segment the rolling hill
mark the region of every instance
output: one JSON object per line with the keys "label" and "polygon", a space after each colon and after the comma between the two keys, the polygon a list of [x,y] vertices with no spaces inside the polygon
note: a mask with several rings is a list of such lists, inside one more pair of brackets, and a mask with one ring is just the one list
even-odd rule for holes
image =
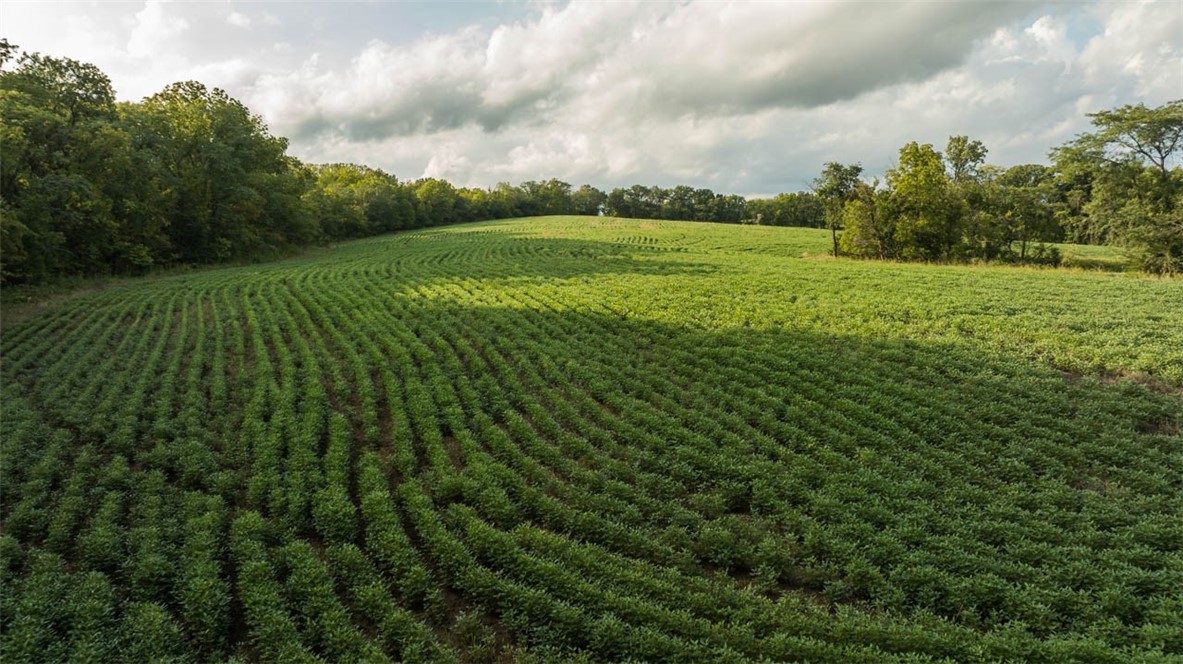
{"label": "rolling hill", "polygon": [[71,299],[6,329],[2,339],[3,428],[0,446],[0,658],[19,661],[732,661],[1180,661],[1183,640],[1183,282],[1096,271],[866,262],[826,258],[826,231],[589,217],[552,217],[480,223],[377,237],[294,260],[140,280]]}

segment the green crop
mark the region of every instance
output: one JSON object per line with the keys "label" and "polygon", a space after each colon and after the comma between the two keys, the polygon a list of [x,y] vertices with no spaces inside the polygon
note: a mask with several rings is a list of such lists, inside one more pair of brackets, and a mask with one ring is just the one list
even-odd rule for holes
{"label": "green crop", "polygon": [[[4,330],[0,481],[0,660],[21,661],[896,661],[1180,661],[1183,641],[1183,282],[1102,271],[866,262],[827,258],[826,231],[557,216],[472,224],[355,241],[303,259],[154,278],[70,299]],[[1079,255],[1101,265],[1114,257],[1082,251]]]}

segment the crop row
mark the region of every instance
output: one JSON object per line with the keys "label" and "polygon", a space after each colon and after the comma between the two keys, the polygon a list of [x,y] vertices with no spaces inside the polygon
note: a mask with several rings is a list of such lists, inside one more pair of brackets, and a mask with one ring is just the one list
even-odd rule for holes
{"label": "crop row", "polygon": [[[663,226],[588,243],[518,238],[492,230],[407,234],[348,247],[333,261],[307,259],[285,267],[235,268],[101,294],[17,328],[4,336],[3,453],[0,457],[0,652],[6,661],[240,657],[273,661],[457,661],[484,647],[604,660],[693,661],[1087,660],[1162,659],[1183,656],[1182,551],[1183,456],[1171,427],[1180,411],[1176,397],[1139,387],[1067,383],[1059,373],[968,344],[883,340],[779,326],[784,310],[755,311],[763,295],[727,272],[736,264],[694,265],[689,248],[735,249],[717,238],[682,237]],[[729,279],[735,303],[691,306],[701,280]]]}

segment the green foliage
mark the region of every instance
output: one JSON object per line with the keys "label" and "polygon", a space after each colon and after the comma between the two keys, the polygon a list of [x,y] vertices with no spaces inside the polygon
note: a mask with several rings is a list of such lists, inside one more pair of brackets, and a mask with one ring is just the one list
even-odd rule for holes
{"label": "green foliage", "polygon": [[181,552],[180,578],[178,594],[181,606],[181,616],[187,626],[194,648],[206,657],[220,657],[225,649],[225,639],[230,623],[230,586],[223,578],[220,551],[223,534],[223,508],[218,500],[202,500],[203,496],[194,495],[192,501],[194,514],[187,519],[185,538]]}
{"label": "green foliage", "polygon": [[[4,661],[715,661],[1170,661],[1183,655],[1178,593],[1183,545],[1178,434],[1183,421],[1183,295],[1177,281],[1114,273],[810,259],[830,247],[827,230],[552,216],[422,230],[343,244],[316,257],[143,280],[69,299],[5,330],[0,368],[0,658]],[[850,211],[892,204],[888,190],[867,185],[846,207],[847,233],[863,222]],[[1043,192],[1045,172],[994,173],[978,168],[985,194],[992,179]],[[957,191],[944,171],[925,174]]]}
{"label": "green foliage", "polygon": [[885,259],[901,256],[897,246],[895,219],[889,191],[879,188],[877,180],[874,184],[859,187],[853,198],[842,207],[842,225],[844,229],[839,241],[839,247],[842,253],[849,255]]}
{"label": "green foliage", "polygon": [[1051,168],[1036,164],[1015,165],[999,173],[992,183],[999,185],[999,190],[991,192],[997,202],[996,213],[1001,225],[1001,245],[1014,254],[1014,244],[1019,244],[1017,259],[1021,262],[1027,260],[1029,249],[1038,249],[1040,245],[1030,246],[1034,243],[1061,241],[1065,235],[1057,222],[1051,202],[1054,197],[1054,174]]}
{"label": "green foliage", "polygon": [[748,201],[739,196],[719,194],[704,188],[694,188],[682,185],[669,189],[653,186],[634,185],[626,189],[617,188],[608,193],[603,203],[604,214],[611,216],[633,218],[649,218],[694,221],[712,221],[728,223],[739,223],[749,218]]}
{"label": "green foliage", "polygon": [[982,164],[986,151],[984,145],[960,135],[949,139],[948,152],[943,156],[929,145],[910,144],[901,149],[898,167],[888,170],[886,184],[857,182],[840,209],[843,232],[838,244],[844,254],[860,257],[951,262],[976,261],[1060,265],[1059,250],[1044,243],[1063,240],[1063,232],[1050,204],[1055,195],[1051,170],[1039,165],[1021,165],[1006,169]]}
{"label": "green foliage", "polygon": [[314,496],[312,509],[313,519],[317,529],[328,542],[343,543],[352,541],[356,535],[356,509],[350,500],[347,491],[340,487],[331,487],[322,490]]}
{"label": "green foliage", "polygon": [[978,140],[970,140],[966,135],[950,137],[946,147],[945,158],[948,165],[950,178],[955,182],[961,182],[972,181],[978,178],[980,168],[983,164],[988,151],[983,143]]}
{"label": "green foliage", "polygon": [[844,206],[853,199],[860,187],[859,177],[863,170],[861,164],[844,165],[837,162],[826,162],[821,175],[813,182],[813,191],[822,202],[826,227],[831,230],[832,250],[833,256],[838,257],[839,245],[837,231],[841,225]]}
{"label": "green foliage", "polygon": [[1178,162],[1183,150],[1183,100],[1175,100],[1153,109],[1140,104],[1090,114],[1095,129],[1052,151],[1060,187],[1059,213],[1065,225],[1073,229],[1076,237],[1125,245],[1136,253],[1141,268],[1152,273],[1168,275],[1177,274],[1183,266],[1183,223],[1180,216],[1183,205],[1183,169]]}
{"label": "green foliage", "polygon": [[896,221],[893,235],[902,257],[925,260],[951,259],[961,238],[964,210],[963,203],[952,191],[940,154],[930,146],[911,143],[901,148],[898,167],[887,171],[886,182],[892,193],[892,203],[896,213]]}
{"label": "green foliage", "polygon": [[358,237],[416,227],[416,201],[409,187],[401,186],[397,178],[382,171],[348,164],[330,164],[307,167],[315,179],[314,184],[302,195],[314,218],[320,220],[320,231],[327,238],[343,238]]}
{"label": "green foliage", "polygon": [[1097,129],[1054,151],[1055,180],[1024,165],[1005,172],[983,164],[987,147],[965,136],[951,136],[944,157],[927,145],[908,144],[886,179],[886,196],[860,181],[861,166],[827,162],[811,191],[753,200],[682,185],[668,189],[635,185],[609,192],[552,179],[483,189],[461,188],[432,177],[408,183],[377,169],[351,164],[304,165],[286,153],[287,139],[273,136],[258,116],[221,90],[193,81],[175,83],[138,103],[115,103],[109,79],[91,64],[19,51],[5,40],[2,58],[17,64],[0,75],[0,283],[40,283],[71,275],[137,274],[167,266],[266,260],[299,247],[428,226],[524,216],[572,214],[830,228],[832,254],[931,261],[993,260],[1057,264],[1058,257],[1041,243],[1062,240],[1066,234],[1079,241],[1120,243],[1133,249],[1139,267],[1155,274],[1175,274],[1183,264],[1183,236],[1179,214],[1183,197],[1183,172],[1176,163],[1183,130],[1183,100],[1150,110],[1141,104],[1090,114]]}
{"label": "green foliage", "polygon": [[183,631],[163,605],[149,603],[134,603],[128,605],[123,621],[122,636],[123,649],[122,656],[127,662],[173,662],[177,663],[194,661],[185,640]]}
{"label": "green foliage", "polygon": [[[297,247],[426,226],[536,214],[599,213],[606,195],[588,184],[575,191],[561,180],[498,186],[493,190],[459,189],[439,179],[404,182],[380,170],[349,164],[306,166],[286,153],[287,140],[270,134],[262,119],[220,89],[209,89],[197,81],[178,82],[138,103],[115,103],[109,79],[93,65],[33,53],[20,56],[14,69],[0,73],[0,283],[42,283],[67,275],[138,274],[158,267],[267,259]],[[12,59],[18,48],[4,41],[4,60]]]}
{"label": "green foliage", "polygon": [[783,193],[769,199],[753,199],[748,201],[748,214],[762,225],[820,228],[825,226],[825,208],[819,196],[811,192],[796,192],[792,193]]}
{"label": "green foliage", "polygon": [[607,196],[604,192],[590,185],[585,184],[571,194],[571,206],[570,213],[578,215],[591,216],[597,216],[602,212]]}

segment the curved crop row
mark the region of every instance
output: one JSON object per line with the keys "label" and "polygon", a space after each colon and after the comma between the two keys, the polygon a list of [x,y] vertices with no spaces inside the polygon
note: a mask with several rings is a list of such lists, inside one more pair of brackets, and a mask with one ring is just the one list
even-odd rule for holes
{"label": "curved crop row", "polygon": [[709,224],[561,218],[459,226],[345,244],[321,256],[158,279],[80,297],[4,333],[0,417],[0,656],[6,661],[505,661],[1173,661],[1183,656],[1183,441],[1180,437],[1183,294],[1176,283],[1066,272],[823,261],[797,258],[826,244],[799,228],[739,235]]}

